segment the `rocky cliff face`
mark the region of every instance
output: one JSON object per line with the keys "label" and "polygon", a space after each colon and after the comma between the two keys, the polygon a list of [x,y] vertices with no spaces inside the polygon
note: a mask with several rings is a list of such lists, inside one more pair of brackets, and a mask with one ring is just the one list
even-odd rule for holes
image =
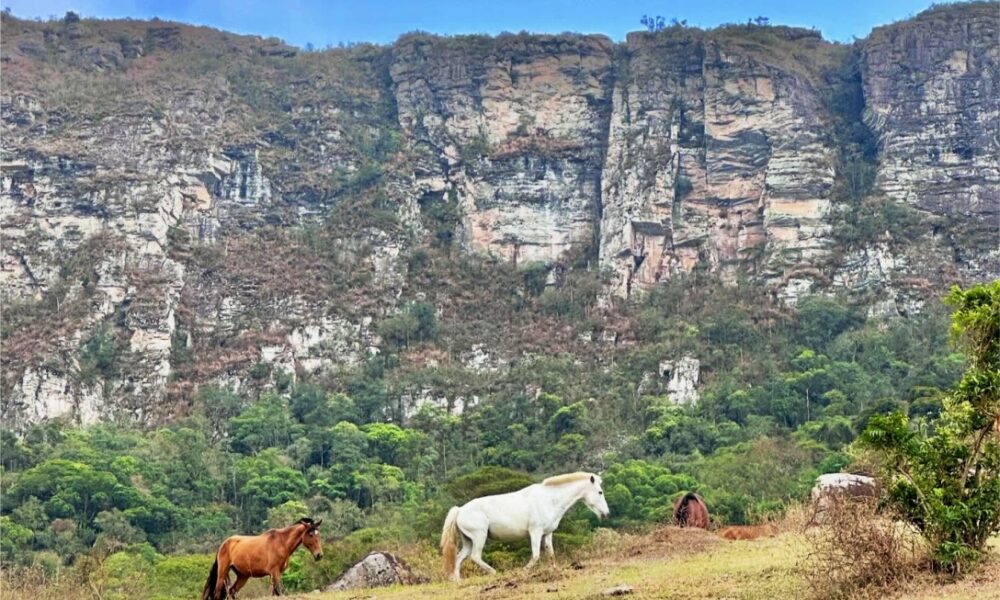
{"label": "rocky cliff face", "polygon": [[601,202],[601,168],[610,106],[609,98],[613,44],[607,38],[595,36],[502,36],[496,39],[473,37],[450,40],[416,35],[403,38],[392,50],[391,74],[400,127],[414,153],[421,158],[415,169],[415,187],[421,195],[446,194],[454,197],[461,208],[460,238],[468,249],[492,253],[516,262],[556,261],[569,250],[592,243]]}
{"label": "rocky cliff face", "polygon": [[995,278],[1000,270],[1000,246],[996,237],[1000,222],[1000,76],[1000,44],[997,5],[987,3],[964,7],[946,7],[926,12],[910,22],[877,28],[863,44],[862,66],[866,104],[864,117],[880,142],[876,184],[891,201],[907,204],[928,217],[947,221],[951,227],[932,233],[929,246],[920,248],[920,261],[931,260],[939,270],[955,269],[978,279]]}
{"label": "rocky cliff face", "polygon": [[710,33],[668,30],[657,34],[635,33],[628,38],[621,78],[616,82],[607,157],[602,180],[601,265],[616,272],[612,291],[621,297],[666,278],[701,267],[727,275],[748,271],[770,279],[784,277],[790,268],[822,262],[829,246],[827,216],[834,173],[833,149],[824,131],[828,119],[823,106],[820,65],[799,56],[823,59],[836,50],[809,31],[775,28],[765,46],[754,42],[754,36],[765,32],[722,30]]}
{"label": "rocky cliff face", "polygon": [[[368,140],[385,102],[364,58],[335,74],[315,73],[307,84],[291,80],[284,91],[298,99],[294,108],[261,93],[247,77],[272,70],[295,79],[303,73],[283,73],[296,52],[282,44],[178,26],[134,22],[30,23],[4,17],[3,161],[0,167],[3,256],[0,268],[4,302],[3,411],[8,424],[69,414],[84,422],[113,417],[158,421],[183,410],[188,380],[208,378],[238,383],[247,368],[263,358],[294,374],[297,368],[358,362],[372,344],[363,302],[349,310],[316,294],[334,279],[350,279],[354,268],[380,274],[382,282],[368,291],[392,299],[398,241],[363,227],[322,265],[298,265],[305,259],[300,238],[244,243],[239,236],[260,229],[312,223],[324,217],[333,197],[354,181],[364,166],[358,139]],[[187,63],[195,57],[205,60],[206,47],[229,52],[229,71],[210,72]],[[200,348],[228,348],[204,355],[198,365],[185,365],[183,357]],[[329,107],[316,99],[344,94],[350,88],[354,102]],[[114,370],[101,363],[101,347],[122,357]]]}
{"label": "rocky cliff face", "polygon": [[[1000,274],[1000,140],[998,18],[995,2],[941,8],[877,30],[852,48],[824,42],[815,32],[788,28],[730,27],[707,32],[683,28],[632,35],[621,45],[599,36],[402,37],[395,45],[303,53],[278,42],[159,22],[27,22],[4,16],[0,197],[3,243],[0,272],[4,306],[2,404],[5,421],[20,423],[67,414],[83,422],[112,417],[159,420],[184,411],[193,390],[206,381],[275,386],[277,371],[299,374],[359,363],[381,345],[374,324],[402,308],[414,248],[454,241],[467,252],[516,263],[554,265],[547,282],[557,287],[571,262],[611,273],[602,294],[610,307],[663,280],[694,271],[757,279],[792,304],[805,292],[845,290],[877,313],[906,314],[942,284],[992,278]],[[839,130],[861,128],[874,142],[871,154],[855,153]],[[846,112],[833,100],[848,79],[860,105]],[[484,338],[452,350],[461,355],[489,343]]]}

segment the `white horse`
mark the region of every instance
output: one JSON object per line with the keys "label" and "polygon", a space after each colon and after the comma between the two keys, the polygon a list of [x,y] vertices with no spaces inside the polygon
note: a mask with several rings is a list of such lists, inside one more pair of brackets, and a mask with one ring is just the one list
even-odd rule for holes
{"label": "white horse", "polygon": [[[563,516],[575,503],[581,501],[600,518],[608,517],[609,509],[603,494],[601,477],[584,471],[552,477],[514,492],[477,498],[460,507],[451,507],[444,523],[441,542],[446,572],[450,572],[454,580],[459,580],[462,561],[469,557],[491,575],[496,570],[482,560],[482,552],[488,536],[503,541],[511,541],[530,537],[532,557],[527,566],[532,567],[539,559],[540,545],[544,541],[547,556],[553,557],[552,536]],[[459,539],[462,543],[461,552],[456,552]]]}

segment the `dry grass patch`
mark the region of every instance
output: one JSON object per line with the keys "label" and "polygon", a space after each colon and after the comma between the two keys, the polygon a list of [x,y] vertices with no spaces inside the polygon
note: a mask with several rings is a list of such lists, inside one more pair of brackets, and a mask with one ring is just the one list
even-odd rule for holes
{"label": "dry grass patch", "polygon": [[[521,568],[504,571],[492,576],[475,575],[456,583],[440,581],[440,574],[431,584],[324,594],[317,596],[322,600],[346,600],[351,598],[408,599],[454,599],[476,597],[501,599],[543,596],[547,598],[600,598],[603,591],[623,583],[634,588],[630,598],[734,598],[761,599],[802,597],[806,585],[797,573],[796,564],[806,551],[801,536],[787,535],[751,542],[725,543],[712,533],[703,530],[662,527],[647,533],[620,533],[606,529],[596,532],[594,541],[588,548],[573,555],[560,557],[553,563],[544,562],[531,571]],[[318,598],[311,594],[300,598]]]}
{"label": "dry grass patch", "polygon": [[913,580],[910,585],[892,595],[892,599],[921,600],[963,600],[967,599],[986,600],[1000,600],[1000,556],[994,551],[975,571],[958,581],[947,581],[931,574],[926,574]]}
{"label": "dry grass patch", "polygon": [[626,543],[616,555],[620,556],[635,557],[649,555],[659,558],[671,558],[694,555],[710,551],[723,542],[717,536],[704,530],[696,528],[683,528],[672,526],[665,526],[643,535],[633,536],[624,536]]}
{"label": "dry grass patch", "polygon": [[876,500],[867,498],[843,499],[831,504],[824,516],[824,526],[807,532],[812,548],[803,566],[813,597],[825,599],[841,599],[882,597],[909,583],[927,564],[927,549],[918,534],[911,528],[893,519],[891,514],[876,511]]}
{"label": "dry grass patch", "polygon": [[[411,543],[388,542],[385,548],[407,561],[417,574],[432,576],[429,584],[327,593],[291,594],[300,600],[347,600],[376,598],[380,600],[455,600],[480,597],[491,600],[542,597],[548,599],[603,598],[602,591],[623,584],[634,589],[628,599],[647,600],[668,598],[684,600],[729,599],[763,600],[807,598],[811,589],[802,565],[810,553],[812,537],[820,532],[814,528],[807,535],[799,532],[791,519],[775,523],[783,532],[776,537],[747,541],[722,542],[713,532],[664,526],[648,532],[625,533],[604,529],[596,531],[592,544],[576,553],[558,555],[555,562],[542,561],[535,569],[511,568],[489,577],[472,571],[459,584],[443,580],[437,547],[429,542]],[[869,589],[870,597],[923,600],[1000,599],[1000,549],[995,541],[989,558],[974,574],[958,582],[946,582],[924,571],[893,588]],[[17,599],[40,598],[44,600],[67,597],[96,598],[106,597],[80,583],[47,588],[42,581],[18,583],[0,578],[0,597]],[[245,598],[268,598],[266,580],[257,580],[240,595]],[[148,589],[138,589],[135,598],[147,597]]]}

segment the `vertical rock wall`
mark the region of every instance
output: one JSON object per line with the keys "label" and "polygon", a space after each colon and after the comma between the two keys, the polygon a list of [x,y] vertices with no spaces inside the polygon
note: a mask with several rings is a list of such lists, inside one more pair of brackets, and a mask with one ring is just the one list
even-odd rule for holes
{"label": "vertical rock wall", "polygon": [[415,195],[446,195],[457,200],[463,215],[459,235],[467,249],[494,254],[516,262],[553,261],[569,250],[592,243],[600,201],[601,166],[607,126],[613,44],[603,36],[544,36],[510,35],[493,38],[474,36],[447,39],[414,35],[403,38],[392,50],[391,74],[400,125],[413,151],[423,159],[414,166]]}
{"label": "vertical rock wall", "polygon": [[[6,317],[1,390],[4,419],[26,422],[67,414],[84,423],[118,414],[146,420],[172,414],[169,386],[219,381],[238,383],[261,360],[292,373],[357,363],[378,345],[373,323],[393,311],[407,283],[406,256],[424,240],[422,208],[446,202],[455,218],[439,224],[466,249],[523,264],[588,252],[612,275],[607,295],[627,299],[665,279],[698,270],[730,280],[746,276],[765,283],[792,304],[801,294],[845,288],[879,314],[906,314],[942,285],[1000,277],[1000,19],[994,2],[944,6],[875,30],[852,48],[823,41],[814,31],[782,27],[730,26],[706,32],[682,27],[631,34],[623,45],[595,35],[405,36],[394,45],[300,55],[281,43],[170,24],[122,22],[33,23],[3,16],[0,163],[0,280]],[[907,208],[911,224],[902,237],[892,221],[853,247],[838,247],[844,211],[855,210],[836,190],[843,178],[830,89],[844,65],[860,71],[865,124],[877,139],[874,188],[860,204]],[[84,347],[106,330],[122,348],[121,373],[96,378]],[[199,364],[178,364],[187,349],[207,340]],[[187,68],[217,60],[207,48],[227,48],[216,70]],[[338,231],[319,242],[309,227],[324,222]]]}
{"label": "vertical rock wall", "polygon": [[701,267],[728,276],[743,271],[778,279],[797,264],[817,262],[825,258],[829,193],[834,177],[834,153],[823,131],[827,121],[822,105],[818,66],[801,61],[795,53],[832,51],[812,32],[777,27],[766,45],[748,45],[733,31],[706,33],[675,28],[654,34],[630,33],[621,78],[616,82],[606,164],[602,181],[601,266],[615,271],[614,293],[622,297],[669,277]]}

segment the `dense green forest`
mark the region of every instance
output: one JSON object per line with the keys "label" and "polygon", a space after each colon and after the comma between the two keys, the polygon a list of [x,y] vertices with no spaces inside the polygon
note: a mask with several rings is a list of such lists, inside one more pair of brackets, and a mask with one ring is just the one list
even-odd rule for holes
{"label": "dense green forest", "polygon": [[[2,432],[2,560],[9,565],[33,566],[52,577],[78,564],[92,565],[110,591],[141,571],[155,594],[196,593],[216,545],[228,535],[284,525],[305,514],[323,518],[328,557],[316,565],[296,557],[284,581],[289,590],[311,589],[332,579],[353,560],[385,540],[433,541],[447,508],[477,495],[515,488],[552,474],[584,468],[603,472],[611,516],[608,526],[626,528],[670,520],[672,500],[685,489],[703,493],[717,522],[751,523],[806,497],[816,475],[841,469],[853,459],[844,451],[872,416],[902,409],[917,420],[938,414],[944,392],[960,378],[965,358],[948,347],[948,309],[936,300],[910,318],[869,318],[841,298],[805,297],[791,310],[751,283],[726,284],[697,275],[665,284],[621,311],[634,333],[629,343],[604,351],[592,341],[565,342],[502,369],[481,372],[429,362],[414,366],[412,357],[462,335],[462,318],[440,324],[435,307],[417,300],[379,325],[383,351],[356,368],[305,379],[276,371],[265,362],[253,369],[271,384],[238,392],[217,385],[199,388],[188,416],[151,431],[114,423],[81,428],[49,421],[19,433]],[[531,268],[499,267],[501,276],[486,279],[513,288],[490,296],[521,303],[511,309],[586,321],[597,276],[588,271],[571,272],[562,288],[547,288]],[[700,401],[687,407],[671,403],[655,374],[661,360],[687,355],[701,359]],[[429,402],[408,416],[399,411],[399,391],[425,387],[480,399],[457,415]],[[556,538],[563,550],[584,543],[595,525],[588,511],[571,512]],[[434,258],[440,267],[474,269],[472,257]],[[491,561],[524,554],[524,546],[495,545]],[[114,365],[115,353],[94,342],[94,365]]]}

